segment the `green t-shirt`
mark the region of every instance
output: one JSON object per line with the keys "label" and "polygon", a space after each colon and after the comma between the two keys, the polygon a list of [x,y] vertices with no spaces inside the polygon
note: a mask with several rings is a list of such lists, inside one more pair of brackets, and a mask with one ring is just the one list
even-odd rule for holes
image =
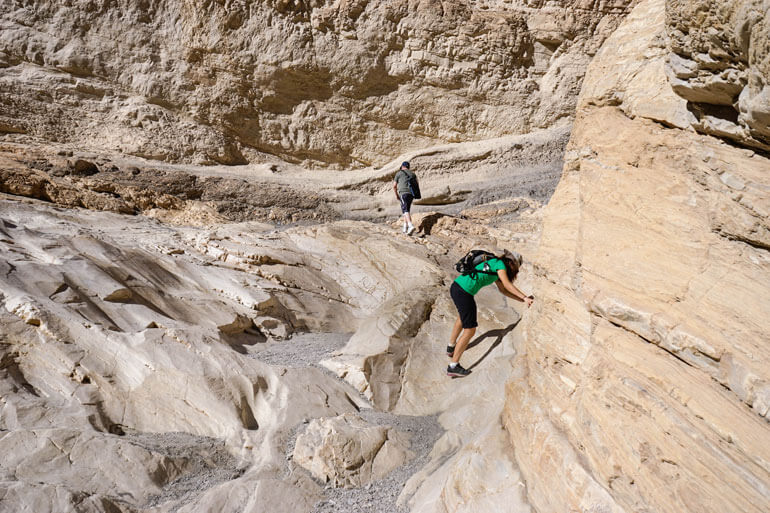
{"label": "green t-shirt", "polygon": [[[491,284],[498,280],[497,271],[505,269],[505,265],[501,259],[493,258],[486,262],[489,266],[489,272],[495,272],[494,276],[480,272],[475,274],[475,278],[470,275],[461,275],[456,278],[455,282],[465,291],[472,295],[476,295],[479,291],[483,287]],[[477,270],[484,270],[484,261],[476,266]]]}

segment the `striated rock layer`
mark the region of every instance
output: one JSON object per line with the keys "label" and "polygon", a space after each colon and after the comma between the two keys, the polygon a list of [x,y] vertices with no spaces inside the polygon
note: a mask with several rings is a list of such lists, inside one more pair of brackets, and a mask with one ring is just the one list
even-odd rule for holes
{"label": "striated rock layer", "polygon": [[[668,22],[698,24],[687,13],[725,13],[727,3],[647,0],[639,4],[603,47],[587,72],[561,182],[546,210],[540,249],[535,263],[537,304],[525,322],[526,349],[516,358],[523,377],[509,382],[503,420],[527,484],[527,497],[536,511],[763,512],[770,503],[770,288],[770,224],[770,161],[767,156],[683,129],[699,82],[713,93],[714,81],[691,79],[688,86],[667,79],[668,45],[682,45],[684,40],[667,38]],[[766,39],[744,41],[748,55],[762,54]],[[695,56],[698,30],[683,43]],[[757,65],[747,72],[770,79]]]}
{"label": "striated rock layer", "polygon": [[571,116],[587,62],[626,13],[634,0],[485,1],[389,0],[277,0],[213,2],[161,1],[73,2],[9,0],[0,5],[0,132],[15,133],[168,161],[237,164],[276,156],[310,165],[357,166],[382,163],[406,151],[447,142],[457,142],[524,133]]}

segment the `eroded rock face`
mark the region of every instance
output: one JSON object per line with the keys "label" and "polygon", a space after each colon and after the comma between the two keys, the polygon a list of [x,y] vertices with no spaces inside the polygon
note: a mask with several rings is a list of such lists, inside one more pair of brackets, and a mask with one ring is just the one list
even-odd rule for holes
{"label": "eroded rock face", "polygon": [[[419,226],[430,226],[431,237],[410,238],[391,227],[351,221],[279,231],[257,223],[223,225],[213,229],[169,227],[138,216],[64,209],[32,200],[3,198],[2,207],[0,290],[3,305],[0,364],[0,445],[26,448],[4,461],[0,483],[5,505],[16,510],[59,511],[238,511],[261,510],[310,511],[323,494],[317,483],[283,452],[291,431],[306,419],[334,417],[370,406],[414,416],[453,410],[442,422],[448,430],[432,468],[451,458],[451,465],[462,467],[475,450],[457,459],[451,455],[466,443],[483,443],[485,425],[498,425],[517,315],[496,293],[479,296],[482,336],[465,355],[477,367],[466,383],[446,378],[444,347],[454,312],[447,293],[445,269],[472,245],[495,247],[529,235],[537,219],[504,228],[484,225],[486,208],[468,209],[469,220],[436,214],[414,218]],[[365,396],[317,368],[260,362],[262,343],[291,345],[293,339],[277,342],[292,331],[355,331],[348,344],[330,359]],[[353,487],[388,472],[405,454],[402,450],[379,450],[365,471],[338,478]],[[490,477],[488,469],[463,478],[464,491],[447,499],[449,506],[465,500]],[[431,502],[434,480],[426,493],[416,491],[429,476],[423,473],[405,492],[404,501],[415,494],[421,504]],[[502,470],[495,466],[495,487],[506,498],[505,477],[515,464],[511,458]],[[126,465],[114,464],[121,456],[131,460]],[[89,502],[77,499],[90,492]]]}
{"label": "eroded rock face", "polygon": [[[765,70],[763,3],[644,0],[599,52],[584,85],[563,179],[547,210],[541,241],[536,200],[508,197],[514,177],[499,170],[528,151],[559,152],[568,123],[558,125],[558,134],[425,149],[428,143],[489,136],[551,124],[567,112],[585,63],[629,2],[380,2],[122,3],[113,10],[87,5],[3,3],[1,130],[93,144],[158,159],[235,163],[262,158],[261,149],[313,165],[376,161],[403,149],[426,173],[426,202],[439,206],[467,200],[458,218],[437,211],[414,216],[422,238],[401,237],[396,226],[349,221],[280,231],[260,223],[221,224],[229,211],[253,215],[237,197],[264,184],[264,199],[286,191],[269,182],[218,180],[231,206],[209,212],[207,229],[169,226],[119,212],[153,209],[159,219],[183,211],[204,177],[148,167],[136,179],[77,155],[0,161],[3,191],[52,201],[60,207],[17,199],[0,201],[0,448],[12,448],[0,466],[0,496],[10,511],[312,511],[324,491],[285,451],[293,429],[316,417],[294,456],[315,469],[317,439],[333,437],[331,457],[317,467],[317,478],[355,487],[402,460],[381,456],[384,432],[346,416],[368,406],[409,415],[438,415],[445,432],[401,496],[401,505],[421,513],[460,511],[764,512],[770,499],[768,309],[770,214],[766,155],[704,135],[710,133],[755,148],[763,143]],[[456,313],[447,293],[452,262],[472,247],[519,249],[527,263],[516,284],[538,298],[531,311],[510,304],[492,289],[478,294],[480,329],[462,362],[474,372],[462,380],[447,379],[444,349]],[[393,205],[389,167],[310,181],[301,172],[286,178],[367,216]],[[281,344],[294,331],[347,332],[351,339],[322,362],[342,380],[320,369],[259,361],[262,343]],[[30,139],[11,134],[9,144],[17,149]],[[130,25],[123,39],[103,37]],[[114,212],[86,213],[61,204]]]}
{"label": "eroded rock face", "polygon": [[[258,181],[253,179],[256,170],[251,169],[251,180],[244,179],[250,174],[231,176],[226,174],[199,176],[189,171],[174,167],[164,169],[153,166],[142,160],[128,162],[97,154],[77,156],[66,150],[55,151],[38,143],[33,145],[15,144],[11,143],[0,145],[0,192],[39,199],[63,206],[109,211],[124,214],[146,214],[179,224],[201,224],[210,226],[230,221],[262,220],[277,223],[308,221],[318,222],[336,219],[339,215],[326,198],[309,188],[266,180]],[[267,175],[272,175],[269,167],[265,170]]]}
{"label": "eroded rock face", "polygon": [[699,132],[730,139],[737,142],[766,150],[770,149],[770,48],[770,24],[768,20],[770,5],[764,0],[747,0],[724,2],[713,0],[672,0],[666,3],[668,46],[670,50],[666,69],[673,91],[689,102],[688,107],[696,119],[691,123]]}
{"label": "eroded rock face", "polygon": [[307,427],[304,432],[297,437],[293,458],[297,463],[310,471],[314,477],[333,486],[354,487],[365,485],[388,474],[392,470],[402,465],[413,456],[409,450],[409,439],[407,435],[396,430],[389,426],[378,426],[370,425],[361,418],[353,414],[346,414],[332,419],[314,419]]}
{"label": "eroded rock face", "polygon": [[[505,419],[533,508],[544,511],[744,511],[761,512],[769,501],[770,459],[767,443],[770,381],[768,352],[770,260],[767,239],[769,161],[766,157],[687,130],[687,102],[673,92],[666,78],[666,8],[692,10],[713,3],[648,0],[640,3],[606,44],[589,68],[560,184],[546,210],[540,249],[536,262],[536,305],[525,321],[526,351],[516,357],[523,376],[509,383]],[[731,12],[736,3],[720,3],[698,13]],[[699,29],[686,46],[696,56]],[[689,27],[701,21],[687,19]]]}
{"label": "eroded rock face", "polygon": [[[25,507],[39,511],[60,511],[125,510],[127,504],[140,504],[155,501],[162,496],[163,488],[178,480],[183,480],[201,472],[208,472],[212,482],[236,479],[242,472],[233,456],[228,453],[221,441],[177,433],[160,436],[144,435],[110,435],[96,432],[54,427],[29,430],[14,429],[0,439],[0,444],[4,457],[0,467],[3,483],[3,506],[9,510],[23,511]],[[78,494],[88,495],[96,505],[93,509],[77,505]],[[57,486],[61,493],[50,493]]]}
{"label": "eroded rock face", "polygon": [[5,132],[17,132],[161,160],[233,164],[263,159],[263,152],[311,165],[353,166],[382,164],[399,153],[440,143],[482,139],[544,127],[571,116],[585,68],[591,56],[626,13],[633,0],[536,2],[406,1],[331,0],[186,3],[178,0],[151,3],[128,0],[101,7],[85,0],[72,3],[9,1],[0,8],[4,28],[0,37],[0,79],[6,100],[0,106],[0,128]]}

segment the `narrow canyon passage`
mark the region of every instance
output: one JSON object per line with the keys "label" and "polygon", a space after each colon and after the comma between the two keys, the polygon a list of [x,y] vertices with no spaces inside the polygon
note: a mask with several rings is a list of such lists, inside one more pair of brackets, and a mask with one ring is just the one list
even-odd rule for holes
{"label": "narrow canyon passage", "polygon": [[[0,513],[339,513],[643,513],[768,513],[770,507],[770,0],[216,0],[5,0],[0,3]],[[457,260],[477,248],[501,257],[477,264],[501,289],[458,275]],[[450,345],[478,321],[466,352]]]}

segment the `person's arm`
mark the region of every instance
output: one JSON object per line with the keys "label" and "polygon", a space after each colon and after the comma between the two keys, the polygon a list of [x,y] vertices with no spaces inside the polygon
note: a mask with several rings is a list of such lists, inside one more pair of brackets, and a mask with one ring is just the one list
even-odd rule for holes
{"label": "person's arm", "polygon": [[534,297],[526,295],[517,288],[509,279],[505,268],[497,271],[499,280],[495,282],[500,292],[507,297],[526,303],[528,307],[532,304]]}
{"label": "person's arm", "polygon": [[399,200],[400,202],[400,199],[397,191],[398,183],[394,181],[393,186],[393,190],[395,195],[398,201]]}

